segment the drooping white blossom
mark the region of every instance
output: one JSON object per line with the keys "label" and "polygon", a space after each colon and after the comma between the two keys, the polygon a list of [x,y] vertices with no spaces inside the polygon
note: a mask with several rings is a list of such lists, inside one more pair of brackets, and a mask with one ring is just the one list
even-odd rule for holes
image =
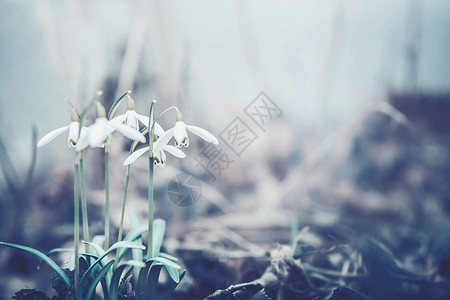
{"label": "drooping white blossom", "polygon": [[[149,117],[139,114],[135,110],[134,100],[128,96],[127,105],[127,110],[124,114],[114,117],[110,122],[115,125],[122,124],[124,123],[130,127],[139,131],[140,130],[139,121],[146,127],[148,126],[149,122]],[[164,133],[163,128],[155,121],[154,129],[155,135],[159,136]]]}
{"label": "drooping white blossom", "polygon": [[146,139],[140,132],[126,125],[119,123],[113,123],[107,120],[106,115],[105,109],[101,104],[97,102],[97,118],[94,124],[89,127],[87,134],[80,138],[79,142],[76,148],[78,152],[78,148],[82,149],[88,146],[95,147],[99,147],[110,144],[111,139],[111,134],[117,130],[125,136],[129,138],[140,142],[145,143]]}
{"label": "drooping white blossom", "polygon": [[[68,131],[68,147],[72,148],[76,148],[79,138],[79,134],[81,138],[87,135],[88,128],[85,127],[84,126],[80,132],[80,126],[78,114],[74,108],[71,114],[71,123],[67,126],[55,129],[44,136],[37,142],[37,147],[42,147],[50,142],[58,136],[67,131]],[[84,149],[80,147],[80,150],[76,150],[79,151]]]}

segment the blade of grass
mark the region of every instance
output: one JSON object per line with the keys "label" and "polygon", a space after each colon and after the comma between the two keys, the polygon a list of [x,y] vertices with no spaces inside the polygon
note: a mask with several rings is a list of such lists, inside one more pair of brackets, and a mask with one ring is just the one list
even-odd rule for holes
{"label": "blade of grass", "polygon": [[[101,271],[97,274],[90,286],[86,295],[85,299],[91,299],[92,295],[94,292],[97,285],[103,277],[108,271],[114,263],[114,260],[111,260],[108,264],[103,267]],[[108,299],[108,295],[105,295],[105,299]]]}
{"label": "blade of grass", "polygon": [[111,119],[114,115],[117,110],[120,103],[124,98],[125,97],[132,92],[129,90],[126,92],[115,101],[112,105],[108,113],[108,120],[112,120]]}
{"label": "blade of grass", "polygon": [[180,276],[179,281],[177,282],[173,281],[170,283],[165,295],[163,299],[164,300],[169,300],[169,298],[175,289],[184,277],[186,273],[186,270],[184,270]]}
{"label": "blade of grass", "polygon": [[[81,281],[80,284],[80,289],[83,290],[86,283],[88,279],[90,273],[94,267],[98,265],[100,261],[104,258],[112,251],[118,248],[122,247],[131,248],[135,248],[145,250],[145,248],[143,245],[127,241],[121,241],[123,242],[118,242],[114,244],[101,256],[88,268],[83,276]],[[78,300],[82,300],[81,298],[77,298]]]}
{"label": "blade of grass", "polygon": [[162,252],[160,252],[159,255],[161,257],[166,258],[173,261],[178,261],[178,258],[175,257],[166,253]]}
{"label": "blade of grass", "polygon": [[109,293],[109,300],[117,300],[118,298],[118,293],[121,274],[126,267],[131,266],[134,268],[144,268],[145,264],[141,261],[140,261],[130,260],[132,261],[127,261],[123,263],[115,270],[111,279]]}
{"label": "blade of grass", "polygon": [[51,259],[48,256],[41,252],[35,249],[28,247],[16,244],[4,242],[0,242],[0,245],[4,245],[9,247],[18,249],[26,251],[37,256],[43,260],[46,263],[59,275],[68,289],[71,285],[70,279],[68,277],[60,267]]}
{"label": "blade of grass", "polygon": [[150,267],[150,268],[147,275],[147,279],[146,290],[145,295],[149,295],[149,299],[152,300],[157,300],[157,294],[159,278],[161,270],[163,266],[163,264],[157,263],[153,263]]}
{"label": "blade of grass", "polygon": [[173,281],[178,282],[179,282],[179,274],[178,270],[182,267],[172,261],[162,257],[155,257],[146,261],[146,263],[153,262],[151,263],[155,262],[162,263],[164,266],[170,277],[171,277]]}
{"label": "blade of grass", "polygon": [[159,255],[159,254],[163,240],[166,228],[166,222],[162,219],[155,219],[153,222],[153,241],[152,245],[153,245],[152,253],[154,257],[160,256]]}

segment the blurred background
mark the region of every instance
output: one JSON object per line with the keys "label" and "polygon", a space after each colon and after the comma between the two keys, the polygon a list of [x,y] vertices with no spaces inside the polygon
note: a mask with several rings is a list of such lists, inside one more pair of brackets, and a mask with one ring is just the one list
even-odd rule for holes
{"label": "blurred background", "polygon": [[[184,161],[169,157],[165,169],[156,169],[156,214],[169,222],[165,248],[180,257],[189,273],[180,289],[180,299],[197,299],[230,285],[259,278],[270,260],[266,253],[293,240],[298,232],[307,232],[298,243],[316,250],[344,244],[352,249],[336,258],[319,257],[316,265],[341,271],[343,264],[355,264],[355,270],[370,269],[373,255],[367,237],[374,238],[411,272],[435,281],[448,281],[450,274],[450,187],[450,140],[448,119],[450,114],[450,2],[442,0],[359,1],[355,0],[285,1],[102,1],[4,1],[0,2],[0,157],[2,171],[0,177],[0,240],[24,244],[45,251],[71,243],[73,228],[73,153],[63,136],[39,150],[34,149],[35,141],[51,130],[70,124],[68,99],[80,112],[99,89],[104,91],[101,101],[107,108],[124,92],[131,89],[137,112],[147,115],[152,98],[157,100],[157,113],[174,104],[183,111],[186,124],[203,127],[219,138],[220,162],[207,160],[204,143],[193,135]],[[18,290],[26,286],[51,292],[51,285],[44,275],[48,270],[36,270],[35,258],[7,249],[0,249],[0,298],[8,299]],[[103,223],[103,151],[86,150],[88,198],[92,231],[101,235]],[[120,135],[114,135],[111,169],[114,235],[117,230],[126,168],[121,165],[128,155],[129,143]],[[191,174],[201,182],[201,195],[195,204],[187,208],[171,204],[167,191],[170,180],[179,173]],[[128,203],[145,222],[146,161],[142,158],[133,166]],[[330,280],[321,292],[302,294],[307,299],[326,296],[339,284],[377,299],[377,287]],[[444,289],[416,284],[407,291],[410,298],[414,291],[422,299],[444,299],[450,295]],[[213,262],[193,261],[193,254],[212,247],[218,251]],[[240,146],[230,140],[231,131],[237,124],[247,131]],[[176,117],[169,113],[161,122],[164,128],[172,127]],[[403,291],[392,291],[398,300],[405,295]]]}

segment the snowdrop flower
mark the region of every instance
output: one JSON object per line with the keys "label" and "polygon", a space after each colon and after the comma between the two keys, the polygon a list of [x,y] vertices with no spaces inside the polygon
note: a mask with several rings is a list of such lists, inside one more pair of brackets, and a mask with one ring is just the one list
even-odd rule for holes
{"label": "snowdrop flower", "polygon": [[[85,127],[83,127],[80,134],[79,127],[80,127],[78,114],[75,109],[72,109],[71,118],[71,123],[67,126],[56,129],[50,132],[40,139],[37,144],[37,147],[41,147],[52,141],[55,138],[68,130],[69,131],[68,138],[68,146],[71,148],[75,148],[77,145],[79,134],[83,138],[87,133],[88,129]],[[76,151],[80,151],[84,148],[80,148]]]}
{"label": "snowdrop flower", "polygon": [[[167,145],[167,144],[163,146],[162,146],[160,150],[156,151],[158,152],[153,151],[154,163],[156,165],[163,167],[165,166],[166,158],[166,156],[165,151],[166,151],[175,156],[179,158],[185,158],[186,156],[184,152],[173,146]],[[124,165],[128,165],[133,163],[134,162],[141,156],[148,151],[149,151],[149,146],[139,149],[134,152],[128,157],[124,163]],[[155,144],[156,145],[157,141]]]}
{"label": "snowdrop flower", "polygon": [[[193,126],[188,125],[183,122],[183,116],[181,112],[177,110],[176,117],[176,123],[174,127],[168,130],[160,137],[161,141],[160,146],[167,144],[167,143],[173,135],[175,142],[175,146],[180,147],[182,146],[187,147],[189,146],[189,139],[187,133],[189,131],[203,139],[209,143],[218,144],[218,141],[216,137],[206,130],[199,127]],[[160,150],[155,147],[156,150]]]}
{"label": "snowdrop flower", "polygon": [[133,140],[139,141],[143,143],[145,142],[145,137],[138,131],[126,125],[122,124],[118,124],[109,122],[106,117],[106,113],[104,107],[97,101],[97,118],[94,124],[90,126],[87,134],[81,138],[76,148],[78,151],[78,148],[83,148],[88,146],[95,147],[101,147],[110,143],[112,131],[113,132],[116,130],[120,132],[125,136]]}
{"label": "snowdrop flower", "polygon": [[[122,115],[113,118],[110,122],[116,125],[126,123],[130,127],[139,131],[139,121],[148,127],[149,121],[149,117],[139,114],[135,110],[134,100],[128,96],[127,105],[127,112]],[[162,135],[164,132],[163,128],[159,124],[155,122],[155,134],[158,136]]]}

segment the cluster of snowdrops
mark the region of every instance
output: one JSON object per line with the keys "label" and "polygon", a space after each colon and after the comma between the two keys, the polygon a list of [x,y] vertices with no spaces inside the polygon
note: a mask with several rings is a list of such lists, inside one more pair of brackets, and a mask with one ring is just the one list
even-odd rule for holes
{"label": "cluster of snowdrops", "polygon": [[[163,219],[153,219],[153,189],[154,165],[165,166],[167,152],[178,158],[184,158],[186,154],[178,148],[189,145],[188,131],[198,136],[209,143],[218,144],[218,140],[207,130],[184,123],[182,114],[177,107],[170,107],[155,117],[155,100],[151,102],[148,116],[136,112],[134,102],[127,92],[114,102],[108,113],[98,100],[102,94],[99,90],[80,114],[72,104],[71,122],[69,125],[53,130],[40,139],[37,146],[42,147],[64,133],[68,133],[68,147],[75,149],[74,170],[74,248],[57,248],[45,254],[31,247],[4,242],[0,244],[27,251],[36,255],[49,265],[59,276],[66,287],[67,295],[72,294],[73,298],[78,300],[94,298],[99,282],[105,299],[118,300],[120,283],[133,281],[131,294],[138,299],[168,299],[173,291],[185,274],[179,272],[180,268],[175,257],[160,251],[165,231],[166,224]],[[90,147],[103,147],[105,154],[105,223],[104,234],[90,238],[83,160],[83,151]],[[112,141],[112,134],[116,131],[132,140],[129,157],[123,163],[127,167],[119,232],[116,243],[110,245],[109,176],[109,148]],[[132,228],[123,238],[123,227],[130,171],[131,164],[148,151],[149,165],[148,190],[148,224],[140,224],[136,215],[130,211]],[[57,252],[70,252],[68,266],[74,273],[73,280],[49,257]],[[175,126],[165,131],[157,122],[163,116],[172,111],[175,111]],[[166,270],[171,281],[162,288],[159,284],[160,272],[162,268]],[[97,114],[95,122],[89,126],[85,126],[88,114],[95,105]],[[127,111],[123,115],[114,116],[118,108],[125,99],[127,103]],[[80,201],[81,209],[84,251],[80,246]],[[143,237],[147,233],[147,248],[143,244]],[[136,149],[139,144],[147,142],[147,146]],[[173,137],[175,146],[168,145]],[[115,251],[115,258],[110,257]],[[148,141],[144,137],[148,133]]]}

